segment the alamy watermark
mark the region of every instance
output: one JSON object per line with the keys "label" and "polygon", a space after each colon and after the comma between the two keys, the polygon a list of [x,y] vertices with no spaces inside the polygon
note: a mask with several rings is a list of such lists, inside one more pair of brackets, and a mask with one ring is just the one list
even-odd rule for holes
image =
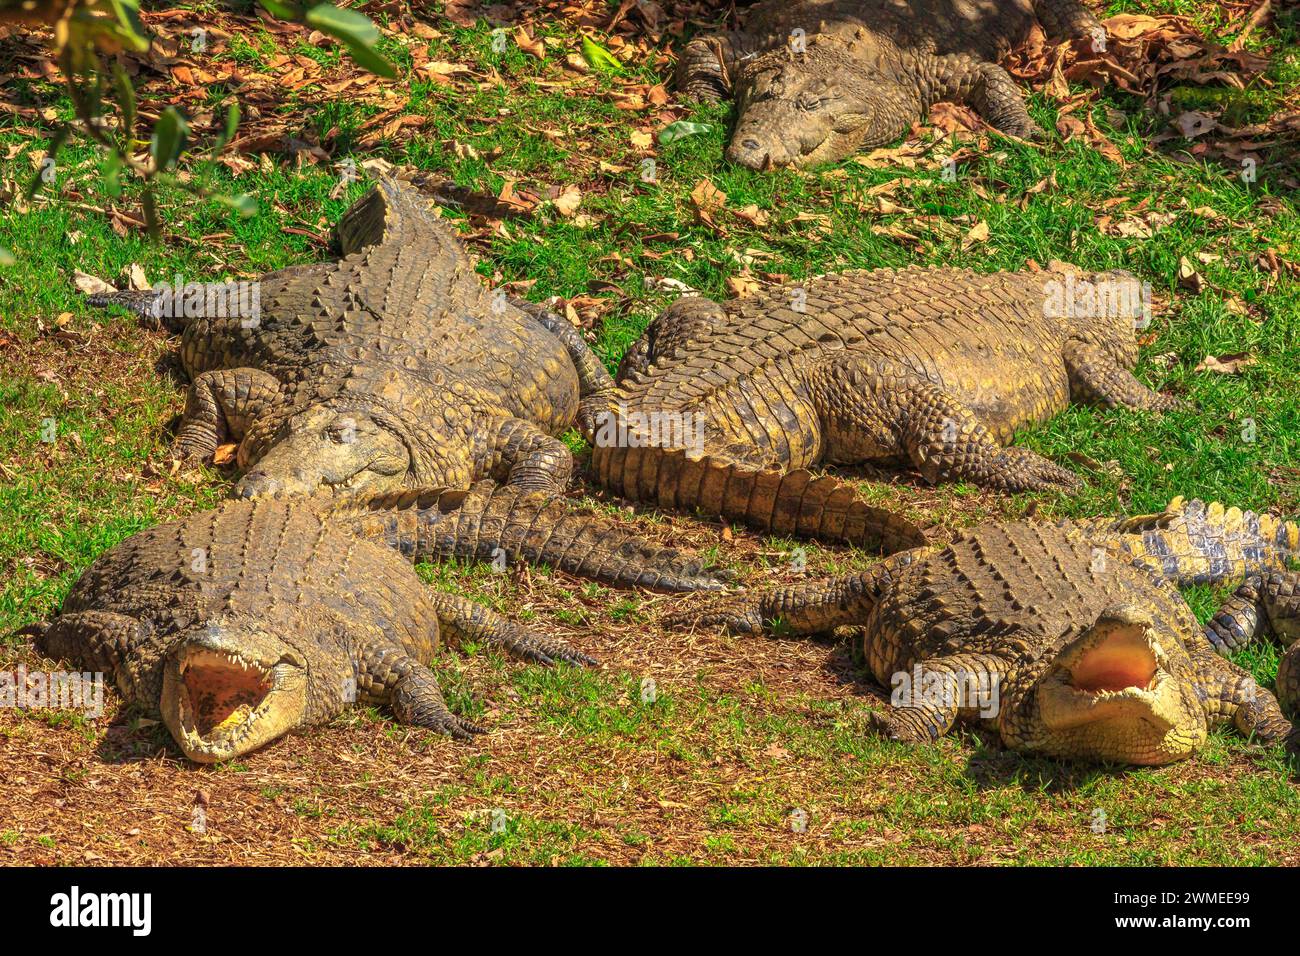
{"label": "alamy watermark", "polygon": [[11,708],[77,710],[92,718],[103,715],[104,677],[103,672],[55,672],[29,671],[21,663],[15,671],[0,671],[0,707]]}
{"label": "alamy watermark", "polygon": [[927,706],[945,708],[957,707],[978,712],[980,717],[989,718],[998,715],[1000,704],[999,675],[986,672],[973,672],[960,669],[953,671],[932,669],[928,671],[918,664],[910,671],[898,671],[891,676],[891,704],[896,707],[910,707]]}
{"label": "alamy watermark", "polygon": [[599,447],[619,447],[623,448],[654,447],[682,449],[700,456],[704,451],[705,420],[703,416],[689,411],[628,411],[626,404],[620,402],[617,409],[598,412],[595,416],[594,444]]}
{"label": "alamy watermark", "polygon": [[237,318],[245,329],[259,326],[261,316],[260,281],[237,281],[222,283],[185,282],[178,274],[174,283],[157,282],[150,289],[156,296],[150,306],[150,313],[156,318]]}
{"label": "alamy watermark", "polygon": [[1137,329],[1150,326],[1152,311],[1151,283],[1133,278],[1077,278],[1068,272],[1063,280],[1053,279],[1045,283],[1044,290],[1043,315],[1049,318],[1098,318],[1131,317]]}

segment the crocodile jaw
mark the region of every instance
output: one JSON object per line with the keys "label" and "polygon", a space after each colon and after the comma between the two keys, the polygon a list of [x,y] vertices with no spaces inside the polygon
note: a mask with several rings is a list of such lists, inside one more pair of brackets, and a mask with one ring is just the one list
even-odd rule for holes
{"label": "crocodile jaw", "polygon": [[216,640],[186,641],[171,653],[164,668],[160,708],[164,722],[187,757],[202,764],[231,759],[250,752],[304,724],[307,710],[306,668],[291,655],[267,654],[266,641],[258,641],[256,651],[225,635]]}
{"label": "crocodile jaw", "polygon": [[1121,607],[1104,611],[1095,624],[1064,648],[1038,683],[1037,701],[1043,734],[1038,748],[1060,756],[1143,765],[1165,764],[1189,757],[1204,742],[1206,731],[1203,715],[1188,705],[1182,684],[1158,640],[1151,620],[1139,608]]}
{"label": "crocodile jaw", "polygon": [[332,494],[372,494],[398,490],[405,487],[411,462],[410,452],[399,435],[362,411],[317,406],[291,419],[250,471],[236,484],[235,494],[243,499],[273,495],[308,495],[324,492]]}

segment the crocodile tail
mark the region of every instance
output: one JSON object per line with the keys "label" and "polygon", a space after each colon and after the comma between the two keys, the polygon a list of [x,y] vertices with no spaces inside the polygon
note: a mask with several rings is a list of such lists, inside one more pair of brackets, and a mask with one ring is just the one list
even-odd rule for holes
{"label": "crocodile tail", "polygon": [[1035,6],[1037,15],[1047,35],[1055,40],[1096,37],[1098,30],[1103,37],[1105,30],[1094,14],[1078,0],[1037,0]]}
{"label": "crocodile tail", "polygon": [[840,542],[888,553],[926,545],[927,541],[920,529],[899,515],[863,502],[851,485],[831,475],[815,476],[805,469],[785,471],[748,465],[717,457],[691,455],[686,450],[654,446],[595,445],[591,464],[600,483],[612,492],[636,501],[651,501],[666,509],[695,509],[769,532]]}
{"label": "crocodile tail", "polygon": [[358,534],[387,543],[415,561],[454,557],[492,561],[502,558],[548,564],[566,572],[619,586],[637,586],[660,591],[718,590],[731,582],[724,571],[705,570],[700,561],[687,558],[675,549],[657,546],[602,515],[573,511],[563,499],[544,492],[529,492],[484,481],[467,490],[415,490],[392,493],[339,505],[337,510],[353,513]]}
{"label": "crocodile tail", "polygon": [[437,217],[432,210],[428,199],[418,188],[390,177],[381,177],[374,186],[353,203],[340,217],[335,227],[335,236],[343,256],[353,255],[371,246],[391,245],[399,251],[418,240],[422,264],[435,261],[460,275],[473,274],[473,264],[454,227]]}
{"label": "crocodile tail", "polygon": [[1159,570],[1168,579],[1180,585],[1219,584],[1271,569],[1285,569],[1300,558],[1300,527],[1273,514],[1245,511],[1215,502],[1207,504],[1199,500],[1185,501],[1180,497],[1172,500],[1162,513],[1121,519],[1084,522],[1095,534],[1107,540],[1111,546]]}
{"label": "crocodile tail", "polygon": [[90,306],[98,308],[116,306],[129,310],[148,325],[156,327],[161,326],[174,333],[182,331],[184,324],[183,318],[174,315],[172,310],[164,308],[164,294],[161,290],[147,289],[145,290],[126,290],[89,294],[84,297],[85,302]]}

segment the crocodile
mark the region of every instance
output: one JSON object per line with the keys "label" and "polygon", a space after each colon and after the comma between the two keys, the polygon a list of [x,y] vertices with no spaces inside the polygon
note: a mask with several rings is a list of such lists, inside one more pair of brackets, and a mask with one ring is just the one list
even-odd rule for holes
{"label": "crocodile", "polygon": [[180,459],[207,459],[225,441],[238,442],[237,465],[245,471],[235,491],[246,498],[268,493],[372,493],[418,487],[466,487],[485,476],[528,490],[564,488],[571,474],[572,454],[556,435],[572,424],[584,398],[613,386],[608,373],[570,323],[543,308],[489,290],[479,281],[466,248],[451,226],[437,219],[416,189],[386,177],[345,211],[335,229],[343,258],[269,272],[250,286],[186,286],[89,296],[91,305],[122,305],[181,333],[180,361],[192,380],[172,453]]}
{"label": "crocodile", "polygon": [[[829,474],[814,479],[806,469],[822,464],[909,463],[931,482],[960,480],[1007,492],[1077,487],[1075,474],[1025,449],[1005,446],[1021,426],[1045,420],[1074,401],[1156,410],[1178,407],[1179,400],[1151,391],[1130,373],[1138,357],[1137,329],[1150,320],[1141,285],[1123,273],[1083,273],[1061,263],[1046,271],[982,273],[956,268],[916,267],[835,273],[721,305],[698,295],[679,298],[660,315],[626,354],[607,404],[594,413],[592,471],[598,484],[629,499],[702,510],[766,530],[895,550],[925,543],[919,532],[900,517],[864,504],[849,486]],[[682,424],[677,434],[648,425]]]}
{"label": "crocodile", "polygon": [[444,635],[489,646],[534,663],[592,664],[592,659],[556,640],[535,633],[457,595],[428,591],[409,562],[448,557],[542,560],[566,571],[615,584],[665,590],[718,589],[725,580],[670,550],[647,543],[609,521],[571,512],[555,496],[481,482],[469,489],[394,492],[364,499],[284,496],[228,500],[213,510],[145,529],[102,554],[73,585],[54,621],[28,629],[40,654],[71,662],[81,670],[110,674],[125,699],[164,723],[186,757],[207,764],[246,754],[286,733],[327,722],[355,700],[385,703],[399,721],[465,739],[484,729],[447,709],[429,664]]}
{"label": "crocodile", "polygon": [[1010,75],[995,63],[1028,36],[1036,18],[1053,37],[1089,37],[1104,44],[1105,31],[1093,14],[1074,0],[766,0],[749,9],[742,31],[695,38],[682,49],[675,82],[685,96],[714,101],[734,94],[738,119],[726,154],[729,160],[750,168],[806,167],[838,161],[863,148],[882,146],[900,137],[938,100],[953,100],[971,105],[994,129],[1025,139],[1041,135]]}
{"label": "crocodile", "polygon": [[[669,625],[723,626],[734,633],[818,633],[843,625],[861,625],[863,659],[873,678],[892,689],[891,705],[872,716],[873,728],[892,740],[920,743],[936,740],[961,720],[993,731],[1013,751],[1084,761],[1156,766],[1187,758],[1204,744],[1208,727],[1224,722],[1264,744],[1285,741],[1293,753],[1300,743],[1278,700],[1294,713],[1300,700],[1300,575],[1289,568],[1300,553],[1300,528],[1275,516],[1176,498],[1162,513],[1115,520],[990,522],[959,532],[952,544],[893,554],[862,573],[758,593],[725,596],[669,618]],[[1269,632],[1287,646],[1273,695],[1221,654]],[[1178,586],[1217,584],[1244,577],[1247,581],[1207,625],[1200,625]]]}

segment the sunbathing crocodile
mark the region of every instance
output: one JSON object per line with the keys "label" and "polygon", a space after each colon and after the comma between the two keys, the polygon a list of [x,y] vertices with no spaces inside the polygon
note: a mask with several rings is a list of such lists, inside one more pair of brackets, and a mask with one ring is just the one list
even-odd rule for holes
{"label": "sunbathing crocodile", "polygon": [[[860,502],[850,488],[831,475],[812,480],[805,469],[822,464],[910,462],[928,481],[967,481],[1006,492],[1075,487],[1074,474],[1031,452],[1006,445],[1018,428],[1047,419],[1074,401],[1157,410],[1178,404],[1141,384],[1130,372],[1138,353],[1135,327],[1143,322],[1145,304],[1137,282],[1120,274],[1080,274],[1061,266],[1059,271],[981,274],[953,268],[914,268],[829,275],[723,305],[697,296],[677,299],[626,354],[610,404],[594,416],[592,470],[599,484],[625,497],[669,507],[696,508],[763,529],[895,550],[925,542],[903,519]],[[677,434],[663,431],[666,424],[682,425]]]}
{"label": "sunbathing crocodile", "polygon": [[445,633],[540,663],[592,664],[591,658],[454,595],[429,591],[407,561],[447,557],[517,557],[622,586],[636,585],[663,590],[717,589],[723,580],[670,550],[647,544],[606,519],[573,513],[547,493],[494,487],[487,481],[467,491],[393,493],[368,500],[280,497],[228,501],[216,509],[145,530],[120,543],[96,560],[72,588],[57,619],[34,630],[37,650],[86,670],[111,674],[124,697],[164,722],[187,757],[200,763],[232,759],[291,731],[330,720],[355,699],[386,703],[398,720],[463,739],[483,729],[448,710],[428,664]]}
{"label": "sunbathing crocodile", "polygon": [[157,316],[182,335],[181,359],[192,381],[174,452],[180,458],[207,458],[225,441],[239,441],[237,463],[248,470],[236,487],[239,495],[327,490],[372,493],[409,487],[465,487],[486,476],[526,489],[561,489],[571,476],[571,453],[555,435],[573,423],[581,398],[613,386],[608,374],[573,328],[562,318],[485,289],[454,229],[434,217],[417,191],[393,180],[383,180],[345,212],[336,228],[343,256],[339,261],[290,267],[264,276],[233,306],[224,286],[90,296],[92,305],[117,304]]}
{"label": "sunbathing crocodile", "polygon": [[1102,25],[1076,0],[765,0],[749,9],[742,31],[691,40],[678,58],[677,85],[685,95],[714,100],[734,93],[738,117],[727,155],[731,161],[756,169],[824,164],[842,159],[861,149],[885,145],[905,133],[935,101],[953,100],[970,104],[994,128],[1025,139],[1039,134],[1011,77],[995,63],[1027,37],[1036,15],[1050,35],[1104,38]]}
{"label": "sunbathing crocodile", "polygon": [[[1274,517],[1177,499],[1160,515],[1079,522],[990,522],[960,533],[950,546],[897,553],[863,573],[756,594],[723,597],[669,620],[669,625],[722,625],[737,633],[781,632],[807,635],[847,624],[862,625],[865,661],[874,679],[894,689],[890,707],[872,723],[891,739],[912,742],[934,741],[962,719],[995,731],[1008,748],[1055,757],[1134,764],[1164,764],[1188,757],[1202,746],[1209,726],[1225,721],[1263,743],[1299,741],[1273,695],[1258,686],[1250,675],[1215,652],[1229,647],[1224,634],[1243,640],[1268,630],[1290,645],[1277,678],[1278,696],[1290,711],[1300,705],[1300,574],[1287,569],[1300,553],[1300,527]],[[1207,628],[1201,625],[1175,586],[1220,583],[1250,575],[1250,580]]]}

